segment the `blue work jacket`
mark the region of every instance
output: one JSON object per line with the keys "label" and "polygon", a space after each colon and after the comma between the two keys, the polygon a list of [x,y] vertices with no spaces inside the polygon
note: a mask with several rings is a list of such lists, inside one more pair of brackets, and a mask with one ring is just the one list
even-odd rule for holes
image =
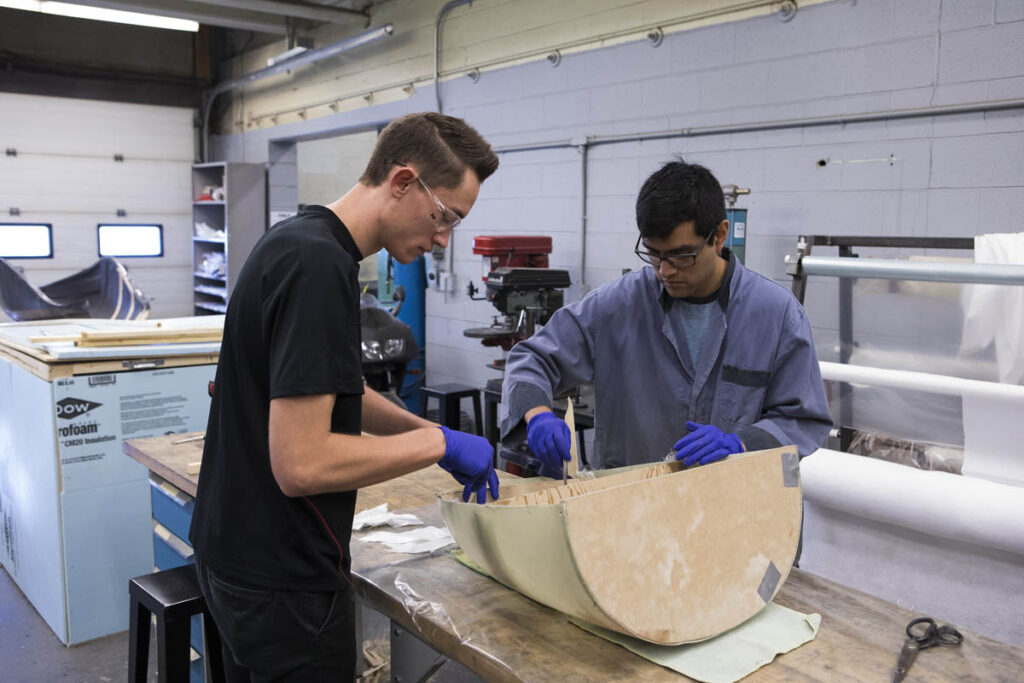
{"label": "blue work jacket", "polygon": [[503,437],[519,427],[525,412],[536,405],[551,405],[552,397],[587,381],[595,384],[595,451],[589,458],[593,468],[610,468],[661,460],[687,431],[686,421],[709,424],[739,435],[748,451],[795,444],[802,458],[822,445],[832,423],[809,324],[801,305],[787,288],[743,266],[726,250],[722,250],[729,263],[703,339],[695,368],[686,341],[687,332],[677,300],[665,293],[651,266],[629,273],[588,293],[583,299],[558,310],[540,332],[514,346],[507,359],[501,408],[501,432]]}

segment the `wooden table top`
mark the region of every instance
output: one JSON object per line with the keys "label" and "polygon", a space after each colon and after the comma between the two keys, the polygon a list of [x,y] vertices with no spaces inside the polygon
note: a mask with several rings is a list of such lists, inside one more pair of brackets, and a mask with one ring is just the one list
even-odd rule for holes
{"label": "wooden table top", "polygon": [[[394,554],[380,544],[359,542],[365,532],[352,533],[353,576],[357,590],[370,605],[489,681],[680,680],[680,676],[570,624],[566,615],[546,607],[456,562],[445,549],[429,555]],[[778,604],[806,613],[817,612],[823,617],[816,639],[780,657],[743,680],[754,681],[837,680],[888,681],[904,640],[904,626],[919,615],[889,602],[794,568],[775,600]],[[906,681],[1020,681],[1024,676],[1024,650],[960,629],[966,638],[960,648],[940,647],[922,651],[911,669]],[[437,467],[430,468],[359,491],[357,511],[387,502],[392,510],[417,513],[426,523],[443,526],[436,494],[459,488],[448,474]],[[187,473],[187,464],[200,460],[202,441],[171,444],[193,435],[181,434],[125,441],[124,452],[187,493],[194,496],[198,477]]]}

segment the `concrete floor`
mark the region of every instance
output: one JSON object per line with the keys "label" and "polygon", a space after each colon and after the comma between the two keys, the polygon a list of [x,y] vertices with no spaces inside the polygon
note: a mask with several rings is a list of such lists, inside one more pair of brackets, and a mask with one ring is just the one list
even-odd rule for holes
{"label": "concrete floor", "polygon": [[[128,674],[128,631],[67,648],[37,613],[5,570],[0,570],[0,680],[16,683],[32,683],[44,681],[70,681],[85,683],[126,681]],[[151,644],[149,681],[155,683],[155,647]]]}
{"label": "concrete floor", "polygon": [[[73,681],[77,683],[102,683],[126,681],[128,676],[128,631],[69,647],[65,646],[38,614],[4,569],[0,569],[0,681],[7,683],[29,683],[61,681]],[[386,659],[389,655],[388,620],[375,612],[366,612],[364,618],[364,635],[374,651]],[[458,664],[449,660],[430,680],[439,683],[472,683],[482,680]],[[148,682],[157,683],[155,638],[151,638]],[[390,671],[386,668],[368,677],[366,683],[390,680]]]}

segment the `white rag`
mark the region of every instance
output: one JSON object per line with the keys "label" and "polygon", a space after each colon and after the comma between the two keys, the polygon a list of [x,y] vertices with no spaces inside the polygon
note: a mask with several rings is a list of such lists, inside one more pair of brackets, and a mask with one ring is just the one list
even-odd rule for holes
{"label": "white rag", "polygon": [[384,503],[378,506],[363,511],[354,515],[352,529],[356,531],[371,527],[379,527],[384,526],[399,527],[423,524],[421,520],[414,515],[388,512],[388,504]]}
{"label": "white rag", "polygon": [[388,548],[395,552],[410,554],[414,553],[429,552],[455,543],[454,539],[448,530],[432,526],[426,526],[414,530],[401,532],[385,531],[379,531],[370,533],[360,539],[365,542],[377,542],[385,544]]}

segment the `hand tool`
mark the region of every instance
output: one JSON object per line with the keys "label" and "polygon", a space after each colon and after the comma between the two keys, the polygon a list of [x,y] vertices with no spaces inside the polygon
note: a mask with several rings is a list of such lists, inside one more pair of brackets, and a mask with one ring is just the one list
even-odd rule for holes
{"label": "hand tool", "polygon": [[916,659],[919,651],[938,645],[944,645],[954,647],[959,646],[963,640],[963,635],[956,629],[948,625],[938,625],[934,619],[927,617],[911,620],[906,628],[906,639],[891,678],[892,683],[899,683],[904,680],[910,668]]}

